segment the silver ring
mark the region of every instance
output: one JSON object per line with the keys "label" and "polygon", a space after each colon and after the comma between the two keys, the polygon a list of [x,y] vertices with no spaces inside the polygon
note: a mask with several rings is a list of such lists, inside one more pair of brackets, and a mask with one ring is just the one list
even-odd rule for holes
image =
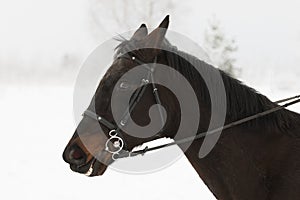
{"label": "silver ring", "polygon": [[110,136],[112,137],[117,135],[117,131],[114,129],[112,130],[110,130],[109,135]]}
{"label": "silver ring", "polygon": [[[123,139],[117,136],[113,136],[107,140],[105,144],[105,150],[110,153],[115,154],[119,152],[123,149],[124,143],[124,141],[122,140]],[[116,139],[120,141],[120,146],[118,147],[114,147],[117,148],[119,148],[114,151],[110,149],[109,148],[108,143],[111,142],[112,139]]]}

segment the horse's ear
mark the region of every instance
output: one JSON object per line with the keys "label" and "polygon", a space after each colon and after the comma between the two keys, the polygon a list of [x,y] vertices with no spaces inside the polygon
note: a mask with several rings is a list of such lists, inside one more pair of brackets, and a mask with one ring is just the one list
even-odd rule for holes
{"label": "horse's ear", "polygon": [[148,32],[147,28],[145,24],[142,24],[136,31],[131,38],[132,39],[136,40],[140,40],[146,37],[148,33]]}
{"label": "horse's ear", "polygon": [[162,43],[165,38],[166,33],[168,28],[169,22],[169,15],[167,15],[163,20],[160,25],[149,34],[144,40],[147,47],[155,48],[155,49],[159,50],[159,47],[160,49]]}

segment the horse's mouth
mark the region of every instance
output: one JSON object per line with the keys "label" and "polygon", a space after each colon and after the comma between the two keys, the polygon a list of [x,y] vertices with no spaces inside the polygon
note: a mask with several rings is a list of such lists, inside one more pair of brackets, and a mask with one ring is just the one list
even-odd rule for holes
{"label": "horse's mouth", "polygon": [[74,164],[70,164],[70,167],[72,171],[84,174],[89,177],[98,176],[103,175],[106,170],[108,165],[112,163],[113,159],[112,161],[111,157],[107,157],[104,162],[99,161],[97,158],[93,157],[90,161],[83,165],[78,166]]}

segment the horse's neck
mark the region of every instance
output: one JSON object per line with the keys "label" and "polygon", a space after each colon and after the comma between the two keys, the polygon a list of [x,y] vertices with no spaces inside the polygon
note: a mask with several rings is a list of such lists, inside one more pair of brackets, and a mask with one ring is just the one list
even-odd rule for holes
{"label": "horse's neck", "polygon": [[[268,192],[268,186],[266,183],[266,173],[265,171],[267,163],[262,164],[259,161],[268,159],[269,154],[265,146],[267,144],[268,136],[258,138],[259,133],[252,133],[246,130],[234,128],[223,132],[218,142],[210,153],[205,157],[201,159],[198,156],[201,145],[203,141],[195,141],[185,153],[186,156],[201,178],[218,199],[232,199],[230,200],[239,199],[266,199]],[[256,130],[259,132],[264,130]]]}

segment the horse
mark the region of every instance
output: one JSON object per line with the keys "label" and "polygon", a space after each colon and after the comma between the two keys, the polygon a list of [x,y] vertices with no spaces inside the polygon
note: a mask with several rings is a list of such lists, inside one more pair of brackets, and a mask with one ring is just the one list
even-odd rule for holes
{"label": "horse", "polygon": [[[207,131],[211,115],[211,98],[204,79],[195,69],[195,65],[205,71],[213,84],[215,79],[212,74],[216,72],[220,73],[224,85],[226,96],[226,124],[276,107],[278,104],[219,69],[193,56],[174,47],[166,38],[166,34],[169,24],[169,16],[167,16],[156,29],[149,33],[145,24],[141,25],[130,39],[122,39],[116,49],[116,55],[124,53],[127,57],[121,56],[115,56],[114,61],[103,77],[88,108],[96,116],[100,116],[106,121],[101,121],[84,115],[63,153],[63,158],[70,166],[73,171],[84,174],[88,172],[89,177],[102,175],[110,164],[115,161],[112,157],[113,152],[105,151],[107,139],[114,135],[108,125],[115,124],[110,103],[112,92],[122,75],[140,64],[136,60],[146,63],[156,63],[166,65],[182,74],[189,82],[195,92],[198,101],[201,118],[198,123],[198,133]],[[282,109],[265,116],[237,125],[223,131],[213,149],[204,158],[199,158],[199,152],[204,139],[193,140],[189,146],[177,145],[184,150],[184,154],[200,177],[217,199],[228,200],[265,200],[269,199],[276,200],[286,199],[293,200],[300,199],[300,192],[297,188],[300,184],[300,161],[298,153],[300,153],[300,115],[287,109]],[[126,149],[131,151],[134,147],[158,138],[170,138],[175,140],[183,138],[176,138],[174,134],[177,130],[181,121],[179,103],[173,93],[162,85],[155,85],[159,95],[159,103],[164,107],[165,117],[162,131],[149,137],[135,137],[122,130],[118,132],[126,144]],[[144,88],[142,96],[131,111],[130,115],[135,123],[141,126],[146,126],[150,120],[149,116],[145,115],[151,106],[157,104],[157,99],[153,94],[153,89],[149,82]],[[147,48],[131,51],[130,46],[142,46],[151,44],[151,48]],[[130,87],[130,83],[122,83],[119,87],[124,89]],[[94,156],[101,151],[101,162]],[[171,51],[162,50],[162,46],[173,50]],[[99,134],[99,124],[104,133]],[[159,74],[163,76],[174,76],[169,74]]]}

